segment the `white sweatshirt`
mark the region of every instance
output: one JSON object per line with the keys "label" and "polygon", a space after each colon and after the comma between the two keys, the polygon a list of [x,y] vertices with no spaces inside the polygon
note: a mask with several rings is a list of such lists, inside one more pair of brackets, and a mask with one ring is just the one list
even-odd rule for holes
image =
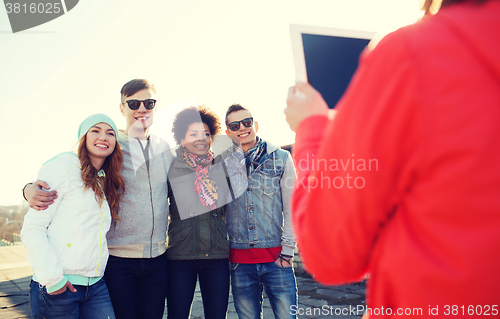
{"label": "white sweatshirt", "polygon": [[100,208],[94,193],[91,189],[85,189],[82,179],[80,162],[76,154],[64,153],[49,162],[43,165],[39,172],[38,179],[47,182],[53,190],[57,191],[58,197],[53,204],[43,211],[29,209],[25,217],[21,235],[22,242],[26,246],[30,263],[37,281],[48,288],[57,285],[65,279],[64,275],[77,275],[87,277],[98,277],[103,276],[108,256],[106,236],[110,226],[111,216],[108,204],[105,200]]}

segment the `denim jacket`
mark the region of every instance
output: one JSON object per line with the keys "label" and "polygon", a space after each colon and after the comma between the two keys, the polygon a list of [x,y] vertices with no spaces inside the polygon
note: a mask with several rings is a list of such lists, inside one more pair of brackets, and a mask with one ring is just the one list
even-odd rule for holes
{"label": "denim jacket", "polygon": [[293,255],[295,241],[291,226],[290,209],[290,200],[295,174],[295,170],[290,153],[265,141],[267,145],[267,151],[261,164],[247,177],[243,152],[235,144],[222,154],[230,180],[233,192],[234,200],[228,204],[226,214],[226,222],[228,230],[231,248],[240,249],[282,247],[282,254]]}

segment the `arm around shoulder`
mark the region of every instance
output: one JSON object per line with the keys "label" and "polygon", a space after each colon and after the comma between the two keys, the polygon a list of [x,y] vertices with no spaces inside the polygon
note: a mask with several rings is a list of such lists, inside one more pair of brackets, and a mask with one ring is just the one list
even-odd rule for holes
{"label": "arm around shoulder", "polygon": [[46,209],[50,205],[54,203],[54,201],[57,197],[57,191],[50,191],[50,186],[46,182],[38,179],[35,183],[27,183],[23,189],[23,196],[26,200],[31,208],[39,211]]}

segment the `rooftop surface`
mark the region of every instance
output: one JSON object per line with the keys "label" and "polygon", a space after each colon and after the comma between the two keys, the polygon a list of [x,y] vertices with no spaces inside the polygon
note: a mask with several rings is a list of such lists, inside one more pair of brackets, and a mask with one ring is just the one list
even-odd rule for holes
{"label": "rooftop surface", "polygon": [[[299,318],[333,318],[337,317],[345,319],[361,318],[363,313],[355,310],[364,307],[365,295],[365,282],[341,286],[327,287],[316,282],[303,270],[299,260],[295,264],[298,290],[299,290],[298,307],[295,311]],[[0,247],[0,318],[4,319],[25,318],[30,318],[30,309],[28,303],[29,284],[33,273],[27,258],[26,249],[21,245]],[[197,286],[192,306],[191,318],[204,318],[200,288]],[[264,296],[263,319],[270,319],[274,317],[266,295]],[[232,296],[230,294],[227,319],[237,319]],[[163,318],[167,318],[166,310]]]}

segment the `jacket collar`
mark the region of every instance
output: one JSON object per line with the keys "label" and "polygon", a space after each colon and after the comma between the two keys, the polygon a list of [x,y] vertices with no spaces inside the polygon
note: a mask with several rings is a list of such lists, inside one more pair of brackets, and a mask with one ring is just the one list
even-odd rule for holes
{"label": "jacket collar", "polygon": [[[266,143],[266,154],[270,154],[275,151],[279,149],[280,148],[271,143],[267,141],[262,139],[263,143]],[[229,152],[234,153],[239,146],[237,145],[233,142],[233,143],[228,150]]]}
{"label": "jacket collar", "polygon": [[[173,166],[177,168],[188,168],[192,170],[194,170],[194,168],[193,168],[186,163],[182,158],[182,148],[180,147],[179,146],[176,150],[176,154]],[[213,159],[212,164],[214,164],[220,161],[221,157],[221,155],[217,155],[219,156],[214,157],[214,161]]]}

